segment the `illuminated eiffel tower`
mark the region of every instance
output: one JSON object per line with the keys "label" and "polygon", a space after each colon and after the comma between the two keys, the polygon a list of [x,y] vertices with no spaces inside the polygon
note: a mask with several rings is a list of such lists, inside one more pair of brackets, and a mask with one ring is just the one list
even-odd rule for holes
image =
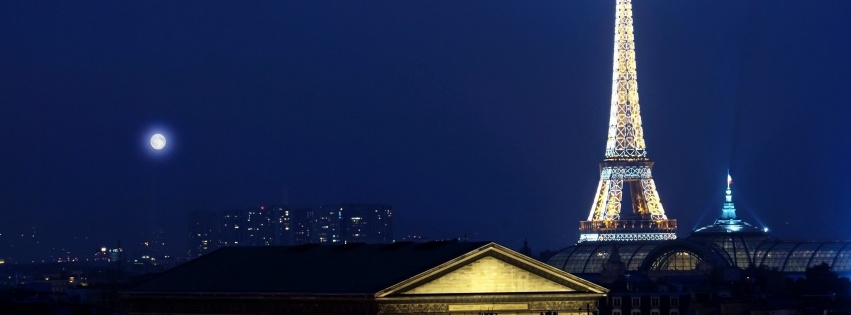
{"label": "illuminated eiffel tower", "polygon": [[[600,163],[601,175],[596,194],[587,221],[580,221],[580,241],[616,241],[667,240],[676,238],[676,220],[667,219],[651,174],[653,163],[647,156],[642,129],[637,84],[635,49],[631,0],[616,0],[616,15],[613,78],[611,108],[605,159]],[[621,213],[621,207],[625,197],[630,198],[631,212]]]}

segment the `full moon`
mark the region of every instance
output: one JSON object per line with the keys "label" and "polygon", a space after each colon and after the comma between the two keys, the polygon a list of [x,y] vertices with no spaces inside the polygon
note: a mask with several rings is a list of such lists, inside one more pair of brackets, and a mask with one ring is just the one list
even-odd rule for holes
{"label": "full moon", "polygon": [[156,134],[151,137],[150,143],[153,149],[158,150],[160,150],[164,148],[166,144],[166,138],[161,134]]}

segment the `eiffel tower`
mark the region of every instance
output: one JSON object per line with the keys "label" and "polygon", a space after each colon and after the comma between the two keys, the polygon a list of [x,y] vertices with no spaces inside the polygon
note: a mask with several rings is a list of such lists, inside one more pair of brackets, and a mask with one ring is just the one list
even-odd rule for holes
{"label": "eiffel tower", "polygon": [[[631,0],[616,0],[616,13],[613,80],[610,117],[605,157],[600,164],[601,174],[596,194],[587,220],[580,222],[580,241],[618,241],[667,240],[676,238],[676,220],[669,220],[666,216],[651,174],[653,163],[647,156],[641,121],[637,83],[636,63]],[[621,212],[624,195],[628,196],[632,209],[626,213]]]}

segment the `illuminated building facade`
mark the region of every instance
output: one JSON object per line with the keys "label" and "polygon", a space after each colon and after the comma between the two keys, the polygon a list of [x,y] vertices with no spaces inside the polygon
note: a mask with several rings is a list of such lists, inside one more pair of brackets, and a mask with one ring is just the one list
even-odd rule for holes
{"label": "illuminated building facade", "polygon": [[286,205],[273,205],[264,207],[269,211],[272,229],[274,230],[274,245],[286,245],[301,244],[297,240],[298,223],[304,220],[296,215],[301,212],[293,211]]}
{"label": "illuminated building facade", "polygon": [[118,262],[122,260],[124,255],[124,249],[119,245],[113,248],[109,248],[105,246],[101,247],[99,251],[95,253],[94,258],[95,261],[110,262]]}
{"label": "illuminated building facade", "polygon": [[187,253],[189,257],[197,257],[208,253],[219,248],[219,227],[218,216],[213,211],[197,210],[189,213],[188,227],[189,244],[189,248]]}
{"label": "illuminated building facade", "polygon": [[322,207],[313,210],[313,219],[311,223],[312,233],[312,243],[339,243],[343,242],[341,231],[342,211],[335,206],[329,207]]}
{"label": "illuminated building facade", "polygon": [[274,211],[267,210],[265,206],[252,209],[230,210],[224,211],[221,222],[221,242],[222,246],[263,246],[276,245],[276,239],[278,232],[276,229],[278,220],[274,217]]}
{"label": "illuminated building facade", "polygon": [[143,259],[153,261],[157,259],[162,259],[167,257],[165,248],[167,239],[165,235],[165,228],[161,227],[157,227],[142,235],[145,238],[140,242],[137,255]]}
{"label": "illuminated building facade", "polygon": [[289,219],[289,228],[286,240],[286,243],[280,243],[283,245],[296,245],[309,243],[313,242],[313,220],[314,212],[310,209],[296,209],[286,214]]}
{"label": "illuminated building facade", "polygon": [[423,243],[401,242],[390,244],[367,244],[363,243],[259,247],[230,247],[221,249],[154,277],[120,294],[127,314],[433,314],[599,314],[595,302],[606,295],[607,289],[494,243],[442,241]]}
{"label": "illuminated building facade", "polygon": [[342,239],[347,242],[384,243],[389,243],[393,241],[392,207],[390,205],[372,204],[345,204],[337,206],[342,214]]}
{"label": "illuminated building facade", "polygon": [[289,243],[294,245],[308,243],[354,243],[358,242],[369,243],[389,243],[393,241],[392,207],[388,205],[376,204],[340,204],[336,205],[330,205],[314,208],[300,209],[292,211],[290,221],[294,243]]}
{"label": "illuminated building facade", "polygon": [[246,229],[245,229],[247,245],[252,246],[267,246],[276,245],[275,241],[277,233],[275,223],[278,221],[273,218],[274,212],[264,206],[259,206],[261,207],[248,210],[246,218]]}
{"label": "illuminated building facade", "polygon": [[238,246],[246,243],[242,241],[243,235],[241,230],[245,225],[243,218],[244,214],[239,210],[225,210],[222,214],[221,237],[220,241],[222,246]]}
{"label": "illuminated building facade", "polygon": [[[651,173],[653,163],[647,156],[640,113],[637,79],[635,46],[631,0],[616,0],[616,11],[613,79],[609,126],[604,160],[600,163],[601,175],[597,190],[587,220],[580,222],[580,242],[591,241],[624,241],[665,240],[676,239],[677,220],[669,220],[665,213]],[[622,212],[622,206],[625,202],[631,205],[630,211]]]}
{"label": "illuminated building facade", "polygon": [[190,246],[188,251],[191,257],[195,257],[221,246],[250,246],[295,245],[311,243],[389,243],[393,241],[392,206],[383,204],[339,204],[312,208],[291,209],[284,205],[262,206],[253,209],[224,211],[217,226],[215,215],[210,212],[197,211],[190,214],[188,223]]}
{"label": "illuminated building facade", "polygon": [[220,240],[222,246],[235,246],[246,245],[246,241],[243,241],[244,237],[244,233],[242,231],[245,227],[245,213],[241,210],[227,210],[222,213]]}

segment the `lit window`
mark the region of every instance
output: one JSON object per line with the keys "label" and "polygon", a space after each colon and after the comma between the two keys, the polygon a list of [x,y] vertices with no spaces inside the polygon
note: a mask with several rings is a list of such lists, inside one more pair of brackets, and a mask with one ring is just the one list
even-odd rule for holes
{"label": "lit window", "polygon": [[700,259],[699,255],[686,251],[677,251],[666,253],[661,257],[654,261],[651,267],[652,270],[679,271],[684,271],[695,270]]}

